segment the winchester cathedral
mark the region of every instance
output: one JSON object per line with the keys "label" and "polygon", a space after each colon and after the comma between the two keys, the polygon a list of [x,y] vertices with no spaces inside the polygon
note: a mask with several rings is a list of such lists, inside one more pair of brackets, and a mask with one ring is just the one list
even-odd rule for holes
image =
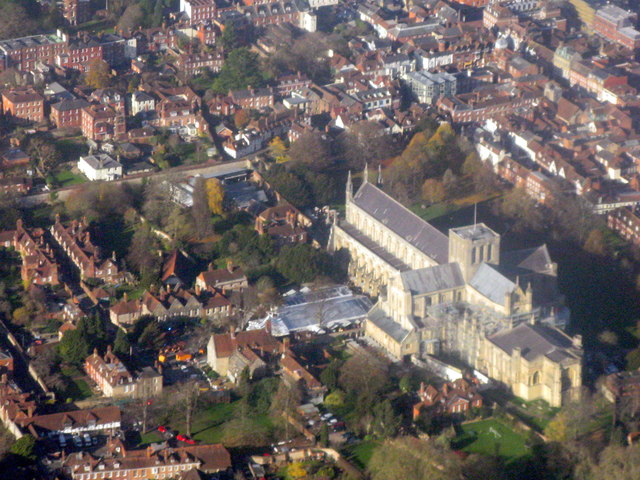
{"label": "winchester cathedral", "polygon": [[400,360],[412,355],[422,358],[426,355],[453,357],[510,388],[513,393],[527,400],[541,398],[558,407],[581,387],[582,348],[580,336],[570,337],[562,331],[568,321],[569,313],[557,289],[556,264],[551,260],[546,246],[524,250],[500,252],[500,235],[482,223],[450,229],[447,236],[403,206],[370,181],[365,167],[363,183],[354,194],[351,174],[346,183],[346,217],[333,223],[329,244],[331,251],[347,250],[350,258],[349,275],[353,284],[378,300],[367,316],[364,334],[394,358]]}

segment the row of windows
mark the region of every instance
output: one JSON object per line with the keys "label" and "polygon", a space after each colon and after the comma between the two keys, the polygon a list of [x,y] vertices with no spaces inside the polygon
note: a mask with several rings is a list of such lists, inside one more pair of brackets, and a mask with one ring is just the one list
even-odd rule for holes
{"label": "row of windows", "polygon": [[492,258],[492,245],[486,245],[486,259],[485,256],[485,245],[481,245],[480,247],[473,247],[471,254],[471,263],[473,264],[477,263],[481,263],[486,260],[486,261],[490,261]]}

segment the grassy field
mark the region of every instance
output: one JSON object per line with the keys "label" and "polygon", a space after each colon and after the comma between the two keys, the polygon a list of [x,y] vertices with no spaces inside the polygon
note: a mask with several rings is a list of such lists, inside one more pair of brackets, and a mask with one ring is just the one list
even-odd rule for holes
{"label": "grassy field", "polygon": [[342,450],[343,455],[351,462],[359,468],[364,470],[366,469],[375,449],[381,444],[379,442],[368,440],[366,440],[354,445],[349,446]]}
{"label": "grassy field", "polygon": [[504,424],[494,419],[489,419],[462,425],[462,434],[457,437],[451,444],[454,449],[462,450],[469,453],[475,453],[484,455],[499,456],[509,460],[515,460],[528,454],[528,448],[525,444],[525,439],[520,435]]}
{"label": "grassy field", "polygon": [[87,178],[80,174],[76,174],[69,170],[62,170],[52,174],[52,178],[56,185],[56,186],[65,187],[82,183],[86,182]]}
{"label": "grassy field", "polygon": [[[195,416],[192,425],[192,438],[204,444],[215,443],[225,443],[224,430],[224,424],[233,418],[238,402],[222,403],[212,404],[199,410]],[[181,411],[175,417],[170,419],[166,426],[177,433],[186,434],[186,428],[184,416]],[[252,415],[251,420],[257,425],[261,425],[270,431],[273,427],[273,423],[268,415]],[[155,431],[151,431],[146,434],[141,436],[141,444],[144,444],[161,441],[161,435]]]}

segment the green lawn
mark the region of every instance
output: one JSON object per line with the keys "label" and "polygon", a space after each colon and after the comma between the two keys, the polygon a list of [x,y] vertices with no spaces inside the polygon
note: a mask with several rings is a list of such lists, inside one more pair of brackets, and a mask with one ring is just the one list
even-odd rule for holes
{"label": "green lawn", "polygon": [[375,449],[380,445],[380,443],[372,440],[366,440],[359,443],[347,447],[342,450],[343,455],[360,469],[364,470],[366,469]]}
{"label": "green lawn", "polygon": [[56,186],[63,187],[84,183],[87,181],[87,178],[80,174],[73,173],[71,170],[62,170],[52,174],[51,176]]}
{"label": "green lawn", "polygon": [[[225,443],[224,434],[224,424],[234,418],[234,414],[238,405],[238,401],[230,403],[225,403],[211,404],[206,407],[199,410],[194,417],[191,430],[193,439],[205,444],[216,443]],[[177,412],[164,424],[170,429],[182,434],[186,434],[186,429],[185,420],[183,412]],[[257,425],[263,426],[268,430],[272,430],[274,426],[270,417],[265,414],[257,415],[252,413],[251,420]],[[141,444],[145,444],[162,440],[156,431],[151,431],[146,434],[141,436]]]}
{"label": "green lawn", "polygon": [[514,460],[519,458],[528,454],[528,448],[525,444],[525,439],[520,435],[504,424],[494,419],[489,419],[462,425],[462,432],[452,443],[452,447],[466,452],[492,456],[496,455],[509,460]]}
{"label": "green lawn", "polygon": [[459,208],[452,204],[442,203],[438,203],[433,205],[427,206],[423,208],[424,203],[419,203],[412,206],[410,210],[424,220],[427,221],[440,217],[446,214]]}

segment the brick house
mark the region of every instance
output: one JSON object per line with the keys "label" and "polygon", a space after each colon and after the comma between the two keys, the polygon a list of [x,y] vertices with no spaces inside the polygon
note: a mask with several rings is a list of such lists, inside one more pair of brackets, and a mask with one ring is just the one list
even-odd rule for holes
{"label": "brick house", "polygon": [[472,408],[480,408],[483,404],[483,398],[477,391],[477,380],[474,378],[461,378],[452,382],[447,382],[439,389],[431,385],[426,386],[422,382],[418,394],[421,401],[413,406],[413,417],[414,421],[418,419],[423,409],[430,409],[437,414],[456,414],[466,412]]}
{"label": "brick house", "polygon": [[106,397],[118,397],[141,398],[158,396],[162,391],[163,383],[162,374],[153,369],[146,369],[139,375],[135,376],[130,373],[118,357],[113,353],[110,344],[104,356],[100,356],[96,350],[86,359],[84,367],[89,377],[95,382]]}
{"label": "brick house", "polygon": [[196,279],[196,287],[201,289],[211,291],[221,290],[224,292],[234,290],[242,290],[248,286],[248,280],[242,268],[234,265],[229,261],[226,269],[212,269],[210,265],[209,270],[200,273]]}
{"label": "brick house", "polygon": [[282,352],[283,346],[276,338],[272,336],[268,328],[263,329],[237,332],[233,331],[225,334],[215,334],[210,337],[207,347],[207,362],[212,369],[222,376],[228,376],[235,380],[245,367],[249,368],[251,375],[258,375],[267,365],[276,361]]}
{"label": "brick house", "polygon": [[255,89],[249,88],[249,89],[230,91],[229,96],[233,102],[233,103],[242,108],[259,110],[268,107],[273,107],[274,103],[274,92],[272,88],[263,88]]}
{"label": "brick house", "polygon": [[85,99],[73,99],[71,100],[63,100],[51,106],[50,121],[58,128],[81,128],[82,124],[82,111],[90,105]]}
{"label": "brick house", "polygon": [[22,258],[21,273],[22,282],[26,285],[32,284],[39,285],[49,284],[54,285],[59,285],[58,266],[51,248],[44,238],[45,231],[40,228],[29,229],[25,228],[21,219],[17,221],[16,229],[13,241],[13,246],[20,254]]}
{"label": "brick house", "polygon": [[117,112],[111,107],[104,105],[89,105],[82,110],[81,121],[81,125],[83,136],[95,141],[104,141],[121,138],[126,134],[126,124],[123,112]]}
{"label": "brick house", "polygon": [[44,113],[44,97],[34,90],[29,87],[24,89],[16,89],[2,92],[2,111],[5,116],[21,121],[28,122],[39,123],[43,122],[45,118]]}
{"label": "brick house", "polygon": [[55,63],[56,57],[67,50],[68,39],[66,35],[59,31],[54,34],[42,35],[36,35],[0,41],[0,72],[10,68],[15,68],[20,71],[29,71],[33,70],[38,62],[51,65]]}
{"label": "brick house", "polygon": [[56,215],[55,221],[54,225],[50,228],[51,233],[54,239],[79,270],[82,279],[93,278],[101,279],[107,283],[118,283],[124,281],[124,273],[119,270],[117,263],[115,259],[115,253],[112,257],[103,258],[102,253],[98,247],[92,243],[91,237],[86,219],[72,221],[70,225],[66,228],[60,221],[60,216]]}
{"label": "brick house", "polygon": [[280,205],[266,209],[256,217],[255,228],[258,233],[268,235],[280,246],[288,244],[302,243],[306,243],[308,236],[307,232],[299,220],[301,214],[296,208],[289,204],[284,203]]}
{"label": "brick house", "polygon": [[119,440],[111,440],[107,446],[107,455],[100,457],[96,457],[90,453],[84,452],[68,456],[64,463],[64,469],[73,480],[90,480],[101,478],[128,480],[153,479],[161,480],[166,479],[183,479],[202,478],[198,472],[202,472],[208,475],[226,471],[231,467],[231,457],[228,451],[220,444],[199,445],[170,448],[165,443],[138,450],[126,450],[124,444]]}

